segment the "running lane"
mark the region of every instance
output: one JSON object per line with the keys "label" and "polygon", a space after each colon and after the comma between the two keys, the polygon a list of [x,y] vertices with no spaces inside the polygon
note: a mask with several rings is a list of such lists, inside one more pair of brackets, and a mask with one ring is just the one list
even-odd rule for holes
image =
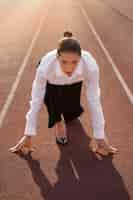
{"label": "running lane", "polygon": [[49,2],[44,2],[46,1],[40,0],[36,1],[32,0],[28,2],[25,0],[24,1],[20,0],[11,1],[7,0],[0,0],[0,110],[1,110],[3,106],[8,94],[11,89],[11,86],[14,81],[18,71],[24,60],[29,48],[32,41],[34,37],[35,33],[38,28],[41,19],[46,13],[48,9]]}
{"label": "running lane", "polygon": [[111,0],[103,1],[105,0],[96,0],[92,1],[82,0],[84,1],[80,1],[80,3],[86,12],[89,19],[95,28],[95,29],[107,50],[108,50],[115,64],[117,65],[118,69],[122,75],[133,95],[133,84],[132,71],[133,61],[132,57],[133,47],[132,48],[133,40],[133,12],[131,12],[133,5],[133,3],[129,0],[126,2],[122,2],[120,6],[120,0],[115,1]]}

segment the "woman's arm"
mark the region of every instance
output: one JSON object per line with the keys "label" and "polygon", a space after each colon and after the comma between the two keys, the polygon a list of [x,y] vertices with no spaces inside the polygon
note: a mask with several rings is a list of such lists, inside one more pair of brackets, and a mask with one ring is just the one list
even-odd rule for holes
{"label": "woman's arm", "polygon": [[17,144],[9,149],[13,153],[18,151],[24,147],[27,147],[29,151],[33,151],[35,150],[32,144],[31,138],[37,134],[37,123],[39,111],[43,102],[44,97],[46,88],[48,69],[47,71],[49,64],[50,60],[47,58],[49,58],[49,54],[46,54],[41,60],[41,61],[36,69],[35,79],[33,80],[31,94],[31,98],[29,102],[30,103],[30,107],[27,113],[26,114],[26,122],[25,126],[24,135],[18,142]]}
{"label": "woman's arm", "polygon": [[41,69],[41,65],[43,65],[43,59],[42,61],[36,70],[36,73],[35,78],[32,84],[31,96],[31,100],[29,101],[30,107],[29,111],[26,114],[26,123],[25,128],[24,135],[32,136],[37,134],[37,125],[38,115],[42,105],[44,96],[45,94],[46,81],[47,81],[45,76]]}
{"label": "woman's arm", "polygon": [[90,71],[88,71],[87,80],[86,79],[87,98],[90,112],[91,116],[91,120],[92,124],[94,137],[98,139],[104,139],[105,135],[104,131],[105,121],[103,112],[101,102],[100,95],[100,91],[99,78],[100,80],[99,71],[99,67],[96,62],[94,58],[91,58],[91,62],[87,63],[90,65],[91,63],[91,67],[92,67]]}

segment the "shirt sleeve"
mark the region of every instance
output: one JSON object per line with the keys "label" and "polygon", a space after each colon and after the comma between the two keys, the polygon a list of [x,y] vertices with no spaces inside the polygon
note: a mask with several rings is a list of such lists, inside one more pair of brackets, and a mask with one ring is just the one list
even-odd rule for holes
{"label": "shirt sleeve", "polygon": [[99,81],[100,77],[99,72],[99,67],[96,62],[94,58],[92,56],[91,58],[91,62],[88,62],[88,64],[87,68],[89,69],[89,65],[91,65],[91,70],[88,70],[87,80],[86,81],[87,97],[89,108],[91,116],[91,120],[93,129],[93,134],[95,138],[99,139],[103,139],[105,135],[104,131],[105,121],[103,112],[101,103],[100,94],[101,90],[100,89],[100,85]]}
{"label": "shirt sleeve", "polygon": [[42,105],[44,96],[45,94],[46,82],[47,80],[45,75],[42,71],[41,69],[43,64],[44,64],[42,59],[37,69],[36,70],[35,79],[33,80],[31,94],[31,98],[29,102],[30,106],[30,107],[27,113],[26,114],[26,122],[24,134],[27,135],[31,136],[36,135],[37,131],[38,115]]}

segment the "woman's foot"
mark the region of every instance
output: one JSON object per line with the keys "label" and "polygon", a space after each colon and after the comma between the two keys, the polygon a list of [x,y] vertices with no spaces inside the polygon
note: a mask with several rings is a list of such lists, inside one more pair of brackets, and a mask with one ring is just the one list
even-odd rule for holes
{"label": "woman's foot", "polygon": [[101,155],[106,156],[110,154],[116,154],[118,151],[118,149],[109,144],[107,140],[101,139],[93,139],[90,145],[93,152],[98,153]]}
{"label": "woman's foot", "polygon": [[66,132],[66,126],[63,121],[59,121],[61,122],[57,122],[55,126],[55,128],[56,142],[59,144],[63,144],[63,145],[67,143],[68,141],[68,140]]}
{"label": "woman's foot", "polygon": [[10,152],[14,153],[18,151],[24,149],[22,148],[27,148],[27,150],[33,152],[31,151],[35,151],[35,149],[36,148],[32,147],[31,138],[31,136],[26,136],[26,135],[22,137],[17,144],[9,149]]}

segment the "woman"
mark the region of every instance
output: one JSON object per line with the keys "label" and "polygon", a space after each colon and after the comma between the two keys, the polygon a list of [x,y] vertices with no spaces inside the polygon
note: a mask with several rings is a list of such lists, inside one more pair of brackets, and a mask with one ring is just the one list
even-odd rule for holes
{"label": "woman", "polygon": [[11,152],[15,152],[23,148],[23,147],[27,147],[29,151],[33,151],[32,142],[32,136],[36,136],[37,132],[38,114],[42,104],[45,103],[48,113],[49,117],[48,122],[48,128],[55,127],[56,142],[63,145],[68,142],[68,138],[66,132],[66,124],[74,119],[78,117],[84,112],[84,108],[80,104],[80,97],[83,80],[86,80],[86,85],[87,99],[90,111],[92,127],[93,127],[94,143],[91,147],[93,151],[97,152],[103,155],[107,155],[110,153],[116,153],[117,149],[113,147],[109,144],[105,138],[104,128],[105,122],[101,104],[100,99],[99,74],[99,68],[95,60],[91,54],[87,51],[81,49],[80,42],[75,38],[71,32],[65,30],[64,35],[65,36],[60,39],[58,44],[58,48],[51,51],[46,54],[41,60],[36,70],[36,75],[32,85],[30,108],[26,115],[26,124],[25,128],[24,135],[16,145],[10,149]]}

